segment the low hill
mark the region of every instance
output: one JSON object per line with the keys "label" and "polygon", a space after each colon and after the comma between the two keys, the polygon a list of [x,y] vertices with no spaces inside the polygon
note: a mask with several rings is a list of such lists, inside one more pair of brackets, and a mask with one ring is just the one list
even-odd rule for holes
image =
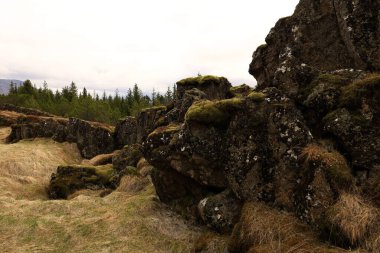
{"label": "low hill", "polygon": [[18,86],[22,84],[23,82],[19,80],[9,79],[0,79],[0,94],[6,94],[4,95],[8,94],[11,82],[15,83]]}

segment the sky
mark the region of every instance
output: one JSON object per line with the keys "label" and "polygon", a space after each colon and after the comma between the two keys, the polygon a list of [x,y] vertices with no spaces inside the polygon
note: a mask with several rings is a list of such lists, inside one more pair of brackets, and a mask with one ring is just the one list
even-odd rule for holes
{"label": "sky", "polygon": [[266,36],[279,18],[292,15],[298,0],[268,0],[264,1],[250,0],[112,0],[1,0],[0,25],[0,78],[25,80],[29,79],[39,87],[46,80],[50,88],[58,88],[68,85],[73,81],[81,88],[111,91],[118,89],[122,92],[136,84],[145,92],[149,92],[153,89],[163,92],[180,79],[199,74],[225,76],[234,86],[244,83],[253,86],[257,83],[247,70],[254,50],[265,41]]}

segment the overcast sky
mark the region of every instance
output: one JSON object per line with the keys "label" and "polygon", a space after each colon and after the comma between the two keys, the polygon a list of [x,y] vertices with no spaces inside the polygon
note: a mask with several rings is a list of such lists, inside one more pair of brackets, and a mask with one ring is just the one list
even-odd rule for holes
{"label": "overcast sky", "polygon": [[280,17],[292,15],[298,0],[269,0],[263,1],[249,0],[93,0],[1,0],[0,25],[0,78],[29,79],[39,86],[45,79],[51,87],[62,87],[74,80],[80,88],[84,86],[90,89],[105,90],[124,90],[137,82],[146,93],[154,88],[163,91],[178,80],[188,76],[212,74],[227,77],[233,85],[245,83],[253,86],[256,82],[248,73],[248,67],[253,52],[264,40],[270,29]]}

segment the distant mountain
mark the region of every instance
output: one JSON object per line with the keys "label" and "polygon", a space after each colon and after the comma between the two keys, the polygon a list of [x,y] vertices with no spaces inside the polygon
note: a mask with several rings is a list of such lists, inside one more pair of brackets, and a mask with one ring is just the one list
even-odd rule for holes
{"label": "distant mountain", "polygon": [[0,79],[0,94],[8,94],[10,86],[10,82],[11,84],[12,80],[15,85],[16,83],[18,87],[20,85],[24,82],[23,81],[11,79]]}

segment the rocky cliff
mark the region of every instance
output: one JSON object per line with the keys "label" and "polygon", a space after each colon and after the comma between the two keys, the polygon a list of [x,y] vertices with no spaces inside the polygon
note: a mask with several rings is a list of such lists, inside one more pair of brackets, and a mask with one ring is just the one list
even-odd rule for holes
{"label": "rocky cliff", "polygon": [[[266,44],[261,46],[254,52],[249,71],[259,82],[255,89],[244,85],[232,87],[226,78],[214,76],[199,76],[178,81],[176,99],[170,106],[145,109],[135,117],[119,121],[115,132],[95,124],[74,119],[60,119],[40,116],[35,120],[8,116],[0,122],[14,125],[10,140],[39,136],[77,142],[83,156],[90,157],[120,148],[112,157],[113,167],[104,172],[104,168],[63,167],[52,177],[51,196],[66,195],[79,188],[103,187],[115,186],[124,174],[141,174],[138,163],[146,164],[159,199],[188,217],[192,217],[218,232],[230,236],[228,252],[342,252],[354,248],[364,252],[380,252],[380,194],[380,66],[379,1],[301,0],[292,16],[280,19],[266,38]],[[205,241],[196,247],[196,252],[210,252]],[[70,189],[65,188],[68,177],[74,180]]]}
{"label": "rocky cliff", "polygon": [[[296,217],[312,231],[329,243],[348,248],[359,247],[363,250],[377,252],[380,248],[378,243],[380,232],[377,228],[380,222],[379,213],[380,154],[380,87],[379,10],[380,1],[364,1],[302,0],[291,17],[280,19],[266,38],[266,44],[261,46],[254,52],[249,71],[259,82],[255,90],[245,86],[232,87],[225,78],[208,76],[184,79],[177,83],[179,91],[173,108],[162,117],[167,120],[147,136],[142,148],[145,158],[155,167],[151,177],[161,200],[198,217],[211,228],[223,233],[229,233],[235,228],[233,233],[243,236],[246,222],[244,212],[250,212],[263,203],[274,213],[280,210]],[[230,252],[259,252],[260,241],[237,238],[230,246]],[[363,223],[358,227],[359,219]]]}

